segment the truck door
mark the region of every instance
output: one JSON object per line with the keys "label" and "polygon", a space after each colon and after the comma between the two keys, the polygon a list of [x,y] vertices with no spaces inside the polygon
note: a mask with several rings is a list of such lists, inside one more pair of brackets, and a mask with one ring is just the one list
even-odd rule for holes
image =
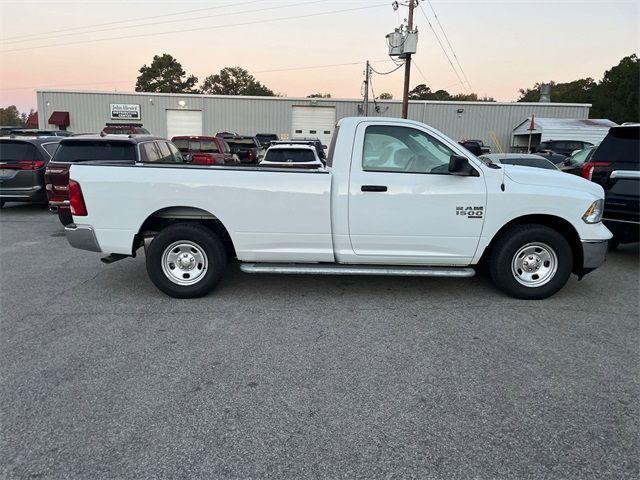
{"label": "truck door", "polygon": [[486,202],[486,188],[482,171],[476,167],[478,176],[460,176],[448,174],[449,156],[456,154],[449,141],[437,133],[421,129],[411,124],[382,125],[363,122],[357,127],[352,158],[349,186],[349,233],[356,260],[366,263],[388,262],[398,264],[468,264],[474,256],[483,227]]}

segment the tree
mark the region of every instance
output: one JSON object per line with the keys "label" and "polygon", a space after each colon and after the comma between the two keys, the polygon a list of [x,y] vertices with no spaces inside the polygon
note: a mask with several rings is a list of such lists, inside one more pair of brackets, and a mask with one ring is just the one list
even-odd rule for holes
{"label": "tree", "polygon": [[413,89],[409,93],[409,99],[418,100],[423,100],[430,99],[432,95],[431,89],[425,84],[419,84]]}
{"label": "tree", "polygon": [[24,124],[20,113],[15,105],[12,105],[5,108],[0,108],[0,125],[7,126],[23,126]]}
{"label": "tree", "polygon": [[[548,82],[551,86],[551,101],[561,103],[591,103],[593,98],[594,91],[597,86],[596,82],[592,78],[588,78],[576,80],[571,82],[563,83],[557,83],[553,81]],[[521,95],[518,99],[518,102],[538,102],[540,97],[540,90],[543,83],[536,83],[532,89],[519,89]]]}
{"label": "tree", "polygon": [[385,100],[390,100],[393,98],[392,94],[387,92],[384,92],[379,95],[378,99]]}
{"label": "tree", "polygon": [[593,96],[593,106],[590,113],[591,118],[607,118],[618,123],[640,121],[640,100],[639,96],[640,86],[640,64],[636,53],[622,59],[619,64],[606,71]]}
{"label": "tree", "polygon": [[[574,103],[591,103],[590,118],[606,118],[619,123],[627,121],[640,121],[640,99],[639,95],[640,87],[640,64],[636,53],[622,59],[619,64],[604,72],[603,78],[598,84],[590,77],[565,83],[547,82],[552,85],[551,96],[551,102]],[[539,102],[541,83],[536,83],[532,88],[520,89],[519,102]]]}
{"label": "tree", "polygon": [[315,93],[307,96],[307,98],[331,98],[331,94],[329,93]]}
{"label": "tree", "polygon": [[234,67],[225,67],[217,74],[206,77],[201,88],[201,92],[206,94],[225,95],[271,96],[274,96],[274,92],[270,89],[259,82],[246,70],[238,66]]}
{"label": "tree", "polygon": [[139,70],[140,74],[137,79],[135,91],[140,92],[175,93],[197,93],[197,89],[194,88],[198,81],[197,77],[192,75],[186,76],[186,73],[179,62],[172,56],[166,53],[161,56],[155,55],[150,66],[144,65]]}

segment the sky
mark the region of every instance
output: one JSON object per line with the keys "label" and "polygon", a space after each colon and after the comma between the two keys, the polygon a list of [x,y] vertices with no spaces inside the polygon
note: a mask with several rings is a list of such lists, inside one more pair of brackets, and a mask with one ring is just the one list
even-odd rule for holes
{"label": "sky", "polygon": [[[409,14],[406,5],[394,11],[391,0],[185,0],[177,1],[147,0],[0,0],[0,106],[16,105],[21,112],[36,107],[35,89],[59,89],[105,91],[133,91],[140,67],[151,62],[154,55],[171,54],[181,63],[185,71],[198,77],[199,81],[227,66],[242,66],[275,92],[288,97],[304,97],[315,92],[330,93],[333,98],[360,98],[364,73],[364,61],[370,60],[375,71],[371,80],[375,96],[387,91],[399,100],[402,96],[404,68],[382,76],[396,66],[389,59],[385,35],[400,25]],[[442,88],[453,94],[474,92],[501,101],[516,101],[519,89],[544,81],[566,82],[589,76],[597,80],[624,57],[640,50],[640,0],[501,0],[422,0],[413,15],[419,34],[417,53],[413,57],[411,88],[424,82],[434,91]]]}

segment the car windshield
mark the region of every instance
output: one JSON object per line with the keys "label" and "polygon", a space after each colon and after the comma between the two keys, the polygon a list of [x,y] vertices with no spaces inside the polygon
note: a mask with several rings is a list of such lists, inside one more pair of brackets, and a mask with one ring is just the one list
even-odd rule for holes
{"label": "car windshield", "polygon": [[274,149],[267,151],[265,158],[265,162],[290,163],[313,162],[315,161],[315,157],[312,151],[305,149]]}
{"label": "car windshield", "polygon": [[62,162],[73,162],[95,160],[104,160],[127,161],[135,162],[136,158],[136,149],[134,143],[113,141],[68,141],[60,144],[54,155],[53,161]]}

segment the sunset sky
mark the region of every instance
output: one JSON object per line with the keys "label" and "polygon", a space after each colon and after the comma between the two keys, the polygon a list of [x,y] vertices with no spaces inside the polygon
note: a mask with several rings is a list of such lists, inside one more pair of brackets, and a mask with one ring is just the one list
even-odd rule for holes
{"label": "sunset sky", "polygon": [[[22,112],[36,107],[35,89],[49,88],[83,90],[133,91],[139,68],[157,54],[168,53],[176,57],[186,71],[201,80],[227,66],[242,66],[273,91],[293,98],[318,92],[327,92],[337,98],[359,98],[365,60],[372,60],[374,69],[383,73],[395,66],[388,60],[385,36],[407,16],[407,7],[394,11],[389,0],[184,0],[177,2],[142,0],[60,0],[54,1],[0,0],[1,33],[0,56],[0,104],[4,107],[15,103]],[[420,33],[411,86],[426,82],[433,90],[444,89],[452,93],[473,92],[502,101],[517,100],[519,88],[532,86],[537,81],[565,82],[589,76],[597,80],[623,57],[639,51],[640,0],[575,1],[571,0],[544,1],[422,0],[414,15]],[[388,75],[373,75],[374,94],[389,92],[397,99],[401,98],[403,75],[403,69]],[[434,35],[435,30],[458,73],[456,74]]]}

